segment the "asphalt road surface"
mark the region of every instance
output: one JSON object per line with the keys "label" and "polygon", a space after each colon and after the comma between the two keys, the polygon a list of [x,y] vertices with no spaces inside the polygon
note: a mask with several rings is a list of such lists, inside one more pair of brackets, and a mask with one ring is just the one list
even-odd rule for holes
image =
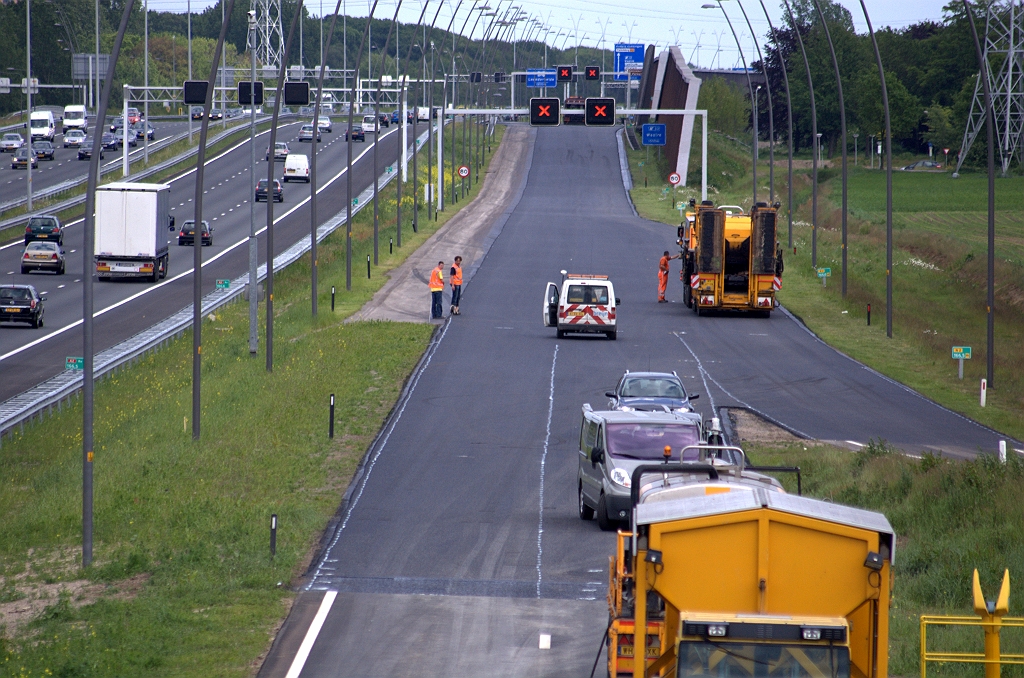
{"label": "asphalt road surface", "polygon": [[[519,202],[463,296],[460,314],[440,329],[390,422],[368,454],[295,609],[261,675],[285,675],[318,609],[326,612],[300,675],[304,678],[399,676],[589,676],[607,621],[605,595],[614,536],[577,517],[577,444],[583,403],[601,408],[623,370],[677,370],[705,416],[726,406],[747,407],[809,437],[860,444],[881,437],[911,452],[928,449],[960,454],[996,450],[997,434],[938,406],[831,350],[783,312],[768,319],[732,316],[698,318],[681,303],[681,283],[673,282],[674,303],[657,304],[657,262],[663,250],[673,248],[674,228],[634,217],[623,189],[612,131],[566,127],[538,130],[532,164]],[[610,275],[620,299],[618,341],[583,334],[556,340],[555,329],[541,326],[544,283],[558,280],[562,270]],[[539,649],[540,634],[551,634],[551,649]]]}
{"label": "asphalt road surface", "polygon": [[[20,273],[21,240],[0,247],[0,283],[30,283],[47,296],[44,329],[5,323],[0,329],[0,401],[10,398],[63,370],[65,357],[81,355],[83,228],[80,219],[66,228],[64,247],[67,254],[67,271],[64,277],[45,272]],[[203,248],[203,295],[213,290],[217,278],[234,278],[248,270],[248,239],[250,227],[250,205],[254,184],[249,177],[250,153],[247,140],[207,162],[205,172],[204,218],[213,228],[213,245]],[[192,303],[192,249],[177,246],[174,233],[168,233],[170,256],[168,278],[158,283],[125,280],[95,283],[95,305],[98,315],[95,327],[96,353],[116,344]],[[323,222],[345,208],[347,200],[345,170],[347,158],[346,144],[336,125],[334,134],[324,134],[318,152],[318,215]],[[275,203],[275,250],[282,252],[310,232],[309,184],[291,182],[284,184],[284,203]],[[170,208],[179,225],[193,216],[194,170],[171,182]],[[373,182],[373,135],[367,135],[367,142],[354,142],[353,188],[356,195]],[[378,166],[380,172],[397,158],[400,144],[400,127],[390,126],[381,133]],[[300,121],[281,124],[277,139],[288,142],[292,152],[310,154],[309,142],[296,141]],[[264,160],[269,134],[257,136],[257,174],[265,179],[268,166]],[[266,206],[261,203],[256,211],[259,228],[266,228]],[[266,262],[265,236],[259,238],[259,262]],[[276,162],[275,177],[283,174],[283,162]]]}

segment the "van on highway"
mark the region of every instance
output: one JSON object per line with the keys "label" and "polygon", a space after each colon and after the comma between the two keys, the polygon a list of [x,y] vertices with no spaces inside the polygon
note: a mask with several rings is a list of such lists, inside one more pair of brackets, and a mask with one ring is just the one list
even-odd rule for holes
{"label": "van on highway", "polygon": [[66,134],[70,130],[76,129],[86,131],[88,123],[86,108],[84,105],[69,105],[64,107],[62,123],[62,134]]}
{"label": "van on highway", "polygon": [[376,134],[378,131],[378,121],[375,115],[371,114],[363,116],[361,125],[364,133],[372,133]]}
{"label": "van on highway", "polygon": [[611,340],[615,340],[617,336],[616,308],[619,302],[614,293],[614,287],[606,275],[572,274],[562,271],[563,279],[560,290],[558,284],[551,282],[547,283],[543,308],[543,323],[545,327],[556,327],[556,336],[561,339],[567,332],[580,333],[603,333]]}
{"label": "van on highway", "polygon": [[32,141],[43,139],[52,142],[56,132],[56,125],[52,111],[33,111],[30,116],[30,133]]}
{"label": "van on highway", "polygon": [[310,183],[310,171],[309,160],[307,156],[303,154],[288,154],[285,159],[285,165],[283,179],[284,182],[295,180]]}

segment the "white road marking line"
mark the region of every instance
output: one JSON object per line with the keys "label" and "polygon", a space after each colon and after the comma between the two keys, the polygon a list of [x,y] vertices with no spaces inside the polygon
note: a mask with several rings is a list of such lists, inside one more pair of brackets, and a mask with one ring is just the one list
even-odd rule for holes
{"label": "white road marking line", "polygon": [[320,606],[287,673],[285,678],[298,678],[304,666],[337,596],[337,591],[326,591]]}
{"label": "white road marking line", "polygon": [[57,289],[62,289],[66,287],[66,285],[64,284],[60,284]]}
{"label": "white road marking line", "polygon": [[556,343],[554,350],[550,375],[549,394],[549,408],[546,428],[546,432],[540,464],[539,501],[539,512],[537,542],[538,549],[537,558],[537,584],[536,588],[537,598],[541,598],[542,570],[542,544],[544,497],[544,489],[546,458],[548,452],[551,434],[551,424],[553,415],[555,370],[557,362],[558,344]]}
{"label": "white road marking line", "polygon": [[855,441],[849,440],[845,440],[846,443],[859,447],[865,447],[865,445]]}

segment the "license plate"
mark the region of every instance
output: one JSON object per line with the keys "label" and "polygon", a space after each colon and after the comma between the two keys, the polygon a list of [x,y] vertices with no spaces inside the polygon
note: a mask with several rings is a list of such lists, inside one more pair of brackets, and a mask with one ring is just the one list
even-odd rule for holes
{"label": "license plate", "polygon": [[49,259],[49,255],[33,255],[32,259],[37,260],[45,260]]}
{"label": "license plate", "polygon": [[133,272],[137,272],[140,268],[136,266],[126,265],[114,265],[111,270],[118,271]]}
{"label": "license plate", "polygon": [[576,310],[578,311],[570,311],[566,314],[571,317],[581,317],[585,315],[584,311],[580,311]]}
{"label": "license plate", "polygon": [[41,239],[47,239],[48,237],[48,235],[44,234],[39,234],[37,237]]}
{"label": "license plate", "polygon": [[11,313],[15,313],[20,312],[21,309],[16,307],[3,307],[3,312]]}

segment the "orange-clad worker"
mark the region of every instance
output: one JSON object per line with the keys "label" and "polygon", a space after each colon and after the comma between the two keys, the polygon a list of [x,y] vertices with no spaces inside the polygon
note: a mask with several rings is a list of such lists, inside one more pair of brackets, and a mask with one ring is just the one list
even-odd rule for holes
{"label": "orange-clad worker", "polygon": [[431,308],[431,315],[432,319],[443,319],[442,300],[442,295],[444,287],[443,276],[443,270],[444,262],[440,260],[438,264],[431,272],[428,284],[431,294],[432,299]]}
{"label": "orange-clad worker", "polygon": [[669,262],[673,259],[681,258],[681,253],[671,257],[669,251],[665,251],[663,257],[660,258],[658,277],[659,282],[658,291],[658,303],[667,303],[665,296],[667,288],[669,268]]}
{"label": "orange-clad worker", "polygon": [[460,315],[459,306],[461,298],[462,276],[462,256],[456,256],[453,264],[450,270],[450,282],[452,295],[451,302],[451,313],[454,315]]}

